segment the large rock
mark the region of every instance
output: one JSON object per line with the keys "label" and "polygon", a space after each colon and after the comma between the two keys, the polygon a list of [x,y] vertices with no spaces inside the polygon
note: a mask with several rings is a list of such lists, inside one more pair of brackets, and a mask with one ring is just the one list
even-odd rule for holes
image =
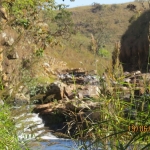
{"label": "large rock", "polygon": [[33,101],[37,101],[39,103],[48,103],[55,100],[60,100],[64,98],[64,89],[66,86],[65,84],[59,81],[57,81],[48,85],[40,85],[36,87],[36,90],[35,88],[36,93],[33,94],[35,95],[31,95],[31,100]]}
{"label": "large rock", "polygon": [[13,36],[9,34],[11,33],[2,32],[1,35],[1,39],[2,41],[0,42],[4,45],[11,46],[13,45],[15,41],[13,37],[11,37]]}
{"label": "large rock", "polygon": [[78,96],[80,99],[87,98],[98,98],[99,97],[101,93],[100,88],[99,86],[92,85],[88,85],[86,86],[81,90],[78,91]]}
{"label": "large rock", "polygon": [[[134,20],[133,21],[128,28],[126,32],[122,35],[121,40],[121,48],[119,57],[121,62],[123,66],[124,71],[131,71],[140,70],[144,72],[146,72],[150,70],[150,68],[148,65],[149,55],[149,41],[150,39],[148,39],[149,34],[149,30],[150,14],[150,10],[147,10]],[[148,69],[147,67],[148,66]]]}

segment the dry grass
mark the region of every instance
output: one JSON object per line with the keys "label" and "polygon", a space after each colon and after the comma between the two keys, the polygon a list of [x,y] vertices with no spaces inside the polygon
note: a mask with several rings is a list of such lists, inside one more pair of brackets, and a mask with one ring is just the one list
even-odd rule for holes
{"label": "dry grass", "polygon": [[[98,69],[101,74],[106,68],[111,66],[111,59],[105,59],[101,57],[96,57],[90,52],[89,51],[90,42],[91,38],[91,33],[95,36],[100,32],[99,30],[99,26],[96,24],[100,21],[103,21],[104,24],[107,24],[107,28],[106,28],[108,36],[110,38],[106,44],[106,49],[112,52],[114,48],[114,45],[116,41],[120,41],[121,37],[125,32],[131,24],[129,21],[130,18],[140,12],[138,11],[143,9],[141,4],[137,2],[134,2],[130,3],[118,4],[106,5],[102,5],[102,10],[99,10],[95,12],[91,12],[94,6],[90,6],[78,7],[67,9],[72,12],[73,16],[72,17],[78,31],[76,35],[72,36],[72,38],[64,42],[64,47],[62,48],[58,47],[54,50],[50,50],[50,54],[57,58],[66,62],[67,62],[68,66],[70,67],[77,68],[82,67],[85,69],[90,70],[94,70]],[[127,9],[126,8],[128,4],[133,4],[137,6],[137,11],[131,11]],[[148,4],[144,3],[145,7],[148,8]],[[97,66],[96,64],[97,61]]]}
{"label": "dry grass", "polygon": [[[111,52],[113,51],[115,42],[120,40],[122,35],[123,35],[130,25],[129,20],[131,17],[137,13],[126,9],[126,6],[131,3],[126,3],[122,4],[102,5],[102,10],[99,10],[95,12],[91,12],[94,6],[90,6],[78,7],[67,9],[72,12],[72,17],[78,32],[70,38],[66,40],[62,41],[63,45],[63,47],[47,48],[46,55],[52,56],[61,61],[67,62],[67,67],[72,68],[83,68],[87,70],[95,70],[97,69],[99,73],[101,73],[107,68],[111,66],[111,58],[107,59],[100,57],[96,56],[92,53],[89,50],[90,43],[91,39],[91,33],[95,36],[100,32],[99,29],[98,22],[103,20],[103,24],[107,24],[107,28],[106,28],[109,39],[106,44],[106,49],[110,51]],[[137,10],[143,9],[140,3],[134,2],[130,4],[134,4],[137,6]],[[61,67],[58,66],[58,70],[60,69],[61,71]],[[149,7],[148,6],[145,2],[147,8]]]}
{"label": "dry grass", "polygon": [[[107,68],[111,66],[111,58],[106,59],[101,57],[96,56],[91,52],[89,50],[91,39],[91,34],[93,34],[95,38],[100,32],[100,28],[98,24],[100,20],[101,21],[107,25],[106,32],[109,37],[105,45],[106,50],[110,51],[110,53],[113,51],[115,42],[120,40],[121,36],[123,35],[130,25],[129,19],[138,12],[129,11],[126,7],[129,3],[122,4],[102,5],[102,9],[95,12],[91,12],[94,6],[88,6],[72,8],[67,10],[72,11],[72,17],[75,24],[77,33],[70,38],[66,40],[58,39],[63,43],[63,47],[59,46],[51,47],[50,45],[45,52],[44,57],[38,59],[35,63],[31,69],[33,75],[46,76],[47,79],[52,75],[44,75],[44,69],[42,66],[44,62],[49,62],[50,58],[54,58],[58,61],[54,64],[51,64],[51,70],[58,70],[65,69],[65,67],[62,67],[60,64],[62,61],[67,63],[66,67],[73,68],[83,68],[87,70],[98,70],[99,73],[101,73]],[[16,70],[21,66],[19,64],[23,57],[27,62],[35,49],[35,45],[32,44],[32,36],[31,38],[31,44],[28,44],[28,39],[27,39],[18,45],[15,50],[19,53],[19,60],[13,61],[13,66],[20,66]],[[131,3],[136,5],[138,10],[142,9],[141,4],[136,2]],[[53,24],[49,23],[51,29],[55,28]],[[145,3],[145,5],[148,9],[148,4]],[[13,69],[12,65],[9,66]]]}

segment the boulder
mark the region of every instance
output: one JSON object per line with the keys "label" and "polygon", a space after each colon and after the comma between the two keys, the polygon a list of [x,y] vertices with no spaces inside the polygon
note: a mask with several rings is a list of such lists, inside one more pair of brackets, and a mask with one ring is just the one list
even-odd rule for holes
{"label": "boulder", "polygon": [[12,52],[12,53],[7,55],[7,58],[10,59],[18,59],[19,57],[18,53],[16,52]]}
{"label": "boulder", "polygon": [[35,103],[40,103],[38,104],[43,103],[41,104],[46,103],[48,103],[55,100],[60,100],[64,98],[64,89],[66,86],[65,84],[59,81],[55,81],[55,82],[45,86],[46,85],[41,85],[36,87],[35,91],[37,92],[33,94],[35,95],[31,95],[31,100],[34,101],[38,101]]}
{"label": "boulder", "polygon": [[[148,64],[149,58],[149,44],[148,33],[150,17],[150,10],[146,10],[148,11],[145,11],[134,20],[133,21],[133,16],[130,20],[132,21],[130,25],[127,29],[125,33],[122,35],[121,40],[121,45],[119,57],[121,63],[124,71],[134,71],[139,70],[143,72],[147,72],[150,69]],[[131,5],[127,6],[131,9],[134,9],[135,6]]]}
{"label": "boulder", "polygon": [[3,45],[12,46],[14,43],[15,42],[13,37],[8,33],[4,32],[2,32],[1,35],[1,40],[3,41],[1,41]]}
{"label": "boulder", "polygon": [[99,86],[92,85],[88,85],[86,86],[81,90],[78,91],[78,96],[80,99],[87,98],[98,98],[100,94],[101,93],[100,88]]}

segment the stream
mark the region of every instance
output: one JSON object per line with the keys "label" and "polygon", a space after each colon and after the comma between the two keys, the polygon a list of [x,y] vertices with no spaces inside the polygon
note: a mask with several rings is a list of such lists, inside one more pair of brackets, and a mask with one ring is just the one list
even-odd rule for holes
{"label": "stream", "polygon": [[[30,111],[33,106],[21,106],[17,107],[13,107],[14,115],[15,113],[14,121],[16,122],[17,134],[20,142],[22,143],[26,143],[30,149],[31,150],[78,150],[78,149],[82,150],[84,148],[80,148],[82,147],[82,143],[78,141],[72,140],[70,139],[58,138],[51,133],[45,126],[44,128],[44,123],[42,119],[35,113],[31,113]],[[101,148],[93,149],[95,148],[90,148],[87,150],[102,150]],[[24,150],[26,146],[22,146],[22,149]],[[90,142],[87,142],[87,146],[89,143]]]}
{"label": "stream", "polygon": [[[44,128],[44,123],[42,119],[35,113],[31,113],[30,109],[34,107],[29,105],[28,106],[24,106],[16,107],[13,108],[13,111],[15,115],[14,120],[16,123],[17,132],[18,138],[21,144],[21,150],[26,150],[27,146],[30,150],[85,150],[85,148],[87,145],[87,150],[103,150],[105,149],[101,148],[103,146],[99,143],[96,147],[96,148],[92,146],[88,147],[89,144],[90,146],[90,141],[84,142],[76,140],[66,139],[62,138],[58,138],[51,133],[53,132],[49,131],[45,126]],[[131,146],[126,150],[131,150],[134,148]],[[109,143],[108,145],[108,150],[111,150],[111,148],[109,148]],[[85,147],[82,147],[83,144]]]}
{"label": "stream", "polygon": [[[32,113],[32,109],[35,105],[26,105],[28,106],[23,106],[13,107],[14,116],[14,120],[16,123],[17,132],[18,136],[20,142],[27,143],[27,146],[32,150],[86,150],[105,150],[101,147],[103,147],[100,141],[96,147],[96,148],[92,146],[88,147],[90,144],[89,140],[84,142],[70,139],[59,138],[53,135],[53,131],[51,131],[43,125],[47,124],[39,117],[38,113]],[[95,86],[98,88],[99,82],[100,79],[95,76],[87,75],[82,75],[86,73],[82,72],[78,72],[78,74],[74,74],[74,77],[77,77],[76,82],[81,85],[90,84],[89,90],[85,89],[85,92],[83,88],[81,91],[78,92],[79,99],[80,98],[90,97],[93,93],[91,92],[96,91],[91,89]],[[59,75],[61,76],[58,77],[62,79],[60,80],[63,80],[68,83],[72,83],[72,76],[73,72],[66,74]],[[132,145],[127,148],[127,150],[132,150],[134,146]],[[47,118],[47,116],[44,117],[50,121],[57,118]],[[73,94],[68,92],[70,91],[68,90],[66,95],[70,98],[69,94]],[[107,150],[111,150],[110,146],[108,141],[108,146]],[[142,145],[139,145],[137,150],[141,149]],[[26,150],[23,145],[21,149]],[[102,79],[105,79],[105,76],[103,76]],[[54,94],[51,91],[50,91],[50,94]],[[53,88],[50,88],[50,90],[53,90]],[[55,90],[56,83],[54,87]],[[56,95],[59,93],[55,93]],[[84,144],[84,148],[82,147]],[[60,93],[60,88],[59,91]]]}

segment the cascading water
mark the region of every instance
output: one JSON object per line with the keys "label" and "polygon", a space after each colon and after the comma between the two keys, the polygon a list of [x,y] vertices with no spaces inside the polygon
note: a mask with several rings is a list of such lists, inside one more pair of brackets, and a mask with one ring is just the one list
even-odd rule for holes
{"label": "cascading water", "polygon": [[[33,139],[39,137],[42,139],[57,139],[57,137],[56,137],[49,132],[45,130],[44,124],[42,120],[38,115],[39,114],[32,113],[29,113],[25,114],[25,116],[26,118],[24,120],[20,120],[16,125],[16,126],[18,130],[18,136],[19,140],[26,140]],[[24,116],[24,114],[21,115],[23,116],[19,116],[18,118],[19,120],[19,118]],[[19,130],[20,129],[22,130]]]}
{"label": "cascading water", "polygon": [[[58,138],[52,134],[49,130],[47,130],[44,126],[43,120],[37,115],[39,114],[31,113],[32,108],[31,110],[30,108],[33,107],[29,105],[25,107],[22,106],[14,108],[16,112],[23,112],[18,114],[14,116],[14,118],[18,132],[18,137],[20,141],[28,141],[28,143],[31,143],[30,149],[35,150],[70,150],[85,149],[80,145],[82,145],[81,141],[77,141],[69,139],[64,139]],[[98,79],[96,75],[82,75],[82,73],[80,74],[74,74],[75,77],[78,77],[83,76],[83,83],[85,84],[98,85],[99,83],[99,77]],[[68,74],[66,75],[64,74],[59,77],[60,78],[66,80],[66,78],[70,80],[69,81],[73,79],[72,74]],[[46,140],[46,142],[40,141],[39,143],[39,139]],[[95,150],[93,147],[89,149]],[[97,150],[101,150],[101,148],[97,148]],[[89,142],[87,142],[87,144],[88,146]],[[24,109],[24,111],[21,110]],[[40,143],[41,145],[38,144]]]}
{"label": "cascading water", "polygon": [[[14,120],[16,124],[18,138],[21,143],[24,142],[29,144],[27,144],[31,150],[64,150],[77,149],[77,147],[76,143],[69,139],[65,139],[57,138],[56,136],[52,135],[50,131],[45,128],[44,125],[43,120],[35,113],[31,113],[29,107],[31,106],[27,106],[25,107],[22,106],[18,107],[14,107],[13,109],[14,115]],[[26,148],[21,148],[24,149]]]}

